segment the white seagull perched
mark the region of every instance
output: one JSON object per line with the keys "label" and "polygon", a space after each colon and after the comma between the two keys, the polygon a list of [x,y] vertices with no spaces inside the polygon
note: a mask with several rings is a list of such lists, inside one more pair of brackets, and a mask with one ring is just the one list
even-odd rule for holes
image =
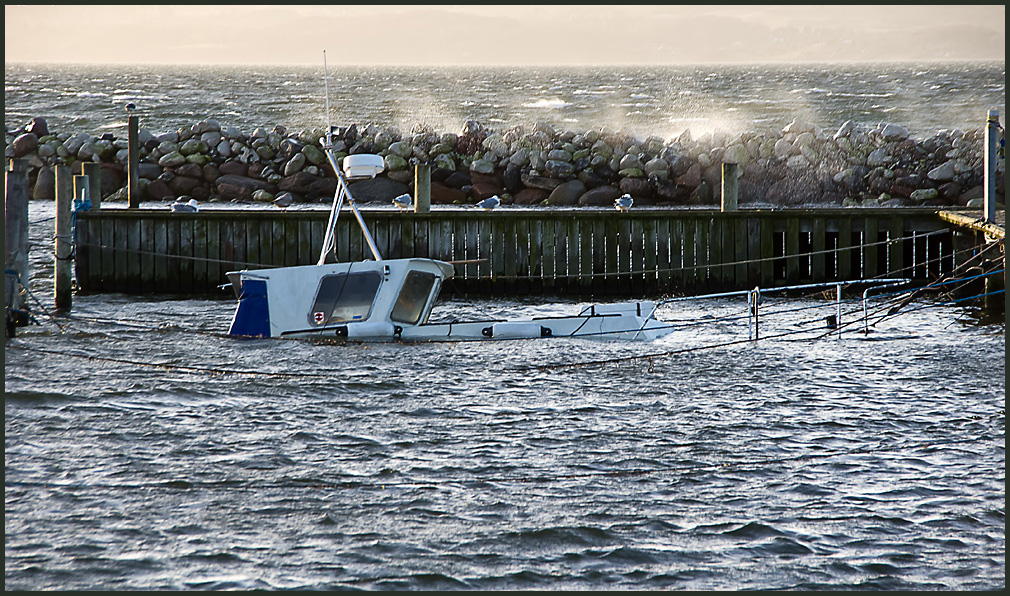
{"label": "white seagull perched", "polygon": [[289,207],[294,203],[294,199],[293,195],[289,192],[286,191],[279,194],[271,203],[280,208],[285,210]]}
{"label": "white seagull perched", "polygon": [[489,211],[495,208],[500,205],[501,201],[497,195],[494,195],[477,203],[476,207]]}
{"label": "white seagull perched", "polygon": [[633,204],[633,199],[630,194],[625,194],[615,200],[614,204],[617,210],[621,212],[628,212]]}
{"label": "white seagull perched", "polygon": [[192,197],[186,202],[182,201],[183,197],[179,197],[171,206],[171,210],[174,212],[198,212],[198,201]]}
{"label": "white seagull perched", "polygon": [[132,102],[130,102],[125,105],[125,108],[126,112],[131,113],[136,110],[136,105]]}
{"label": "white seagull perched", "polygon": [[396,197],[392,200],[393,205],[397,207],[401,212],[410,209],[412,206],[412,197],[408,194],[403,194]]}

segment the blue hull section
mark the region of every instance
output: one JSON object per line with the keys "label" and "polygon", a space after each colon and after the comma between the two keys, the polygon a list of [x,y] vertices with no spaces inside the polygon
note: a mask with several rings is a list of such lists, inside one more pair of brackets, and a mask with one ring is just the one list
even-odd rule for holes
{"label": "blue hull section", "polygon": [[266,280],[250,280],[243,280],[239,299],[239,303],[229,330],[229,335],[249,337],[270,337],[270,329],[269,312]]}

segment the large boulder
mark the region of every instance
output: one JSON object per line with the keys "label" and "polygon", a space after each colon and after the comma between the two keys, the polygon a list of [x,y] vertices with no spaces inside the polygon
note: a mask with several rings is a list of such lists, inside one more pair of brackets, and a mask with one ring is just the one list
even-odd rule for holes
{"label": "large boulder", "polygon": [[549,197],[551,193],[543,189],[529,188],[524,188],[514,195],[514,205],[536,205],[540,204]]}
{"label": "large boulder", "polygon": [[389,204],[395,197],[409,192],[409,187],[405,184],[388,179],[380,176],[369,180],[360,181],[352,183],[348,187],[357,202],[366,203],[378,203]]}
{"label": "large boulder", "polygon": [[25,128],[25,132],[33,134],[40,138],[50,135],[46,119],[42,117],[35,117],[29,122]]}
{"label": "large boulder", "polygon": [[436,204],[462,204],[466,202],[468,198],[466,193],[461,189],[448,186],[446,184],[436,181],[432,181],[430,188],[431,203]]}
{"label": "large boulder", "polygon": [[580,197],[578,201],[578,206],[602,206],[613,207],[614,201],[623,194],[617,187],[606,185],[589,190]]}
{"label": "large boulder", "polygon": [[39,137],[32,133],[24,133],[15,138],[13,142],[14,156],[16,158],[20,158],[32,153],[38,148],[39,142]]}
{"label": "large boulder", "polygon": [[233,199],[241,201],[250,201],[254,191],[261,189],[274,192],[273,186],[262,180],[254,178],[236,175],[226,174],[217,179],[215,183],[216,193],[227,199]]}
{"label": "large boulder", "polygon": [[581,180],[575,179],[561,184],[551,191],[548,197],[542,204],[553,206],[572,206],[577,205],[580,197],[587,192],[587,187]]}
{"label": "large boulder", "polygon": [[281,179],[277,186],[278,190],[291,192],[300,195],[307,196],[311,187],[319,178],[304,171],[299,171]]}

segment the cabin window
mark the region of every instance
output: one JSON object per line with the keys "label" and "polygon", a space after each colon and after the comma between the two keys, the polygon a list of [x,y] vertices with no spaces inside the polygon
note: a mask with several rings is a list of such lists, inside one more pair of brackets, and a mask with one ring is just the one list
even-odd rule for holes
{"label": "cabin window", "polygon": [[398,297],[394,305],[390,318],[394,321],[410,324],[417,324],[423,313],[437,279],[434,274],[420,271],[410,271],[407,275]]}
{"label": "cabin window", "polygon": [[318,326],[334,323],[366,320],[369,315],[381,281],[381,277],[378,272],[370,271],[357,273],[327,275],[322,278],[313,307],[308,317],[311,324]]}

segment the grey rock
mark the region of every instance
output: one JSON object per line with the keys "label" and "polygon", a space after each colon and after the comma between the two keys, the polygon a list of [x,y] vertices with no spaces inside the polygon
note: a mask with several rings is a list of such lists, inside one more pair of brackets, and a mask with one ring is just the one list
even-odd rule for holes
{"label": "grey rock", "polygon": [[579,199],[587,190],[586,185],[581,181],[576,179],[561,184],[557,186],[543,203],[544,205],[559,206],[573,206],[577,204]]}

